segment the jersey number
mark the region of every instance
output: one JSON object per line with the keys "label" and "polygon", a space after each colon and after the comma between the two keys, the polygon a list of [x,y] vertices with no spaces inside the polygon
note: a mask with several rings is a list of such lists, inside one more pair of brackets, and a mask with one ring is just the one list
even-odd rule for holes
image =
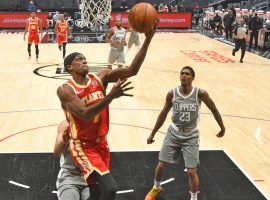
{"label": "jersey number", "polygon": [[35,25],[31,25],[31,29],[35,29],[37,27]]}
{"label": "jersey number", "polygon": [[180,115],[179,120],[182,122],[190,122],[190,112],[180,112]]}

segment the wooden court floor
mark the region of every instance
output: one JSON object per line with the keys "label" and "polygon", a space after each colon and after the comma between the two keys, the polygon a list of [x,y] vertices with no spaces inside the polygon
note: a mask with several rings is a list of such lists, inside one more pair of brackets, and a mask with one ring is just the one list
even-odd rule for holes
{"label": "wooden court floor", "polygon": [[[155,144],[146,145],[146,140],[164,103],[167,91],[179,84],[179,72],[182,67],[188,65],[194,67],[196,74],[194,85],[207,90],[214,101],[223,117],[226,128],[226,136],[220,139],[215,136],[220,129],[206,106],[202,104],[200,129],[201,133],[201,149],[224,149],[246,173],[270,197],[270,158],[269,154],[270,136],[270,95],[269,91],[270,61],[251,53],[247,52],[243,64],[239,64],[240,52],[234,57],[230,54],[233,47],[195,33],[157,33],[152,42],[145,61],[138,75],[131,79],[135,88],[132,92],[134,97],[125,97],[115,100],[110,106],[110,119],[111,125],[109,135],[109,143],[112,151],[159,150],[167,128],[170,123],[170,115],[157,135]],[[0,34],[0,42],[1,46],[0,53],[0,89],[1,93],[0,100],[0,153],[15,152],[52,152],[56,134],[57,125],[64,117],[56,92],[57,87],[66,81],[60,78],[68,78],[67,74],[56,73],[57,69],[61,71],[62,65],[58,65],[61,59],[56,44],[40,44],[40,63],[36,64],[34,60],[34,47],[32,47],[32,61],[27,60],[27,47],[22,34]],[[68,53],[76,51],[83,53],[92,67],[103,67],[107,61],[109,49],[109,44],[68,44],[67,49]],[[127,57],[127,62],[130,63],[136,50],[132,48]],[[40,76],[33,73],[34,69],[39,72]]]}

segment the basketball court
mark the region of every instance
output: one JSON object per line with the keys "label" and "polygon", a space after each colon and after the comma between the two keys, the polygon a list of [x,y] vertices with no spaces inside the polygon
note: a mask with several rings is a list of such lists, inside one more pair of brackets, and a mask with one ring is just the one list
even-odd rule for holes
{"label": "basketball court", "polygon": [[[174,33],[169,31],[156,33],[151,44],[145,60],[137,76],[130,79],[135,88],[132,92],[135,97],[125,97],[114,100],[110,107],[110,130],[108,136],[109,143],[112,153],[112,173],[115,177],[122,193],[118,193],[117,199],[141,199],[152,186],[157,158],[166,130],[170,123],[170,115],[157,135],[155,143],[150,145],[146,145],[146,140],[149,135],[159,113],[163,106],[167,92],[180,83],[179,76],[180,69],[185,66],[192,66],[197,74],[193,85],[208,91],[222,115],[227,132],[223,138],[216,138],[219,128],[211,113],[203,103],[201,110],[201,120],[200,124],[201,140],[200,146],[202,167],[199,173],[201,182],[199,199],[211,200],[222,199],[269,199],[270,193],[270,159],[269,155],[270,135],[270,97],[269,93],[270,61],[247,51],[243,64],[239,63],[240,51],[234,58],[231,53],[233,47],[196,33]],[[40,44],[40,64],[36,64],[34,59],[28,61],[27,46],[23,39],[23,33],[10,34],[0,33],[1,52],[0,69],[1,90],[0,107],[0,125],[1,179],[0,195],[6,199],[55,199],[55,182],[58,169],[58,158],[53,158],[52,154],[58,125],[64,118],[64,114],[60,107],[60,102],[56,94],[56,89],[70,77],[64,70],[60,60],[61,56],[56,44]],[[106,66],[110,46],[107,42],[97,44],[67,44],[67,54],[75,51],[83,53],[86,57],[90,67],[90,71],[95,72]],[[164,179],[169,180],[165,188],[165,199],[183,199],[188,196],[187,181],[187,176],[182,165],[178,167],[171,165]],[[129,179],[130,183],[124,184],[128,177],[124,172],[127,168],[132,169],[137,169]],[[135,53],[135,47],[129,53],[127,62],[131,63]],[[45,187],[38,183],[42,180],[47,180]],[[11,184],[10,180],[28,187]],[[140,183],[143,189],[137,188],[136,181]],[[39,196],[30,192],[39,190]],[[50,177],[44,175],[43,171],[48,171]],[[127,165],[117,165],[121,162]],[[220,196],[215,196],[217,190]],[[31,190],[34,186],[39,189]]]}

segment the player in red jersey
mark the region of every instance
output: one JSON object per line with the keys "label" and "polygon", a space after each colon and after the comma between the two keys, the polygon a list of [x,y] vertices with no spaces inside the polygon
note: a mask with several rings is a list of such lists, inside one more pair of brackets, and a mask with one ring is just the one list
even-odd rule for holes
{"label": "player in red jersey", "polygon": [[57,41],[59,50],[61,51],[63,45],[63,58],[65,58],[66,52],[66,47],[68,40],[69,28],[68,22],[65,19],[65,18],[64,14],[61,14],[60,17],[59,21],[56,24],[55,28],[55,32],[57,35]]}
{"label": "player in red jersey", "polygon": [[29,32],[28,39],[28,52],[29,56],[28,58],[30,61],[31,57],[31,46],[33,41],[34,41],[36,52],[36,61],[38,64],[39,50],[38,45],[40,41],[39,34],[40,33],[42,39],[43,30],[42,25],[42,23],[40,19],[36,17],[36,12],[31,12],[31,17],[27,19],[26,26],[24,34],[24,38],[23,39],[25,40],[26,33]]}
{"label": "player in red jersey", "polygon": [[[71,74],[72,79],[57,89],[57,94],[61,102],[61,105],[65,112],[67,120],[70,125],[70,154],[74,161],[80,168],[83,171],[85,180],[89,183],[90,179],[93,178],[99,183],[101,194],[100,200],[114,200],[116,192],[116,184],[110,172],[110,153],[106,138],[109,128],[109,110],[108,106],[113,100],[122,96],[133,96],[125,93],[125,92],[133,88],[128,86],[130,82],[126,83],[126,79],[137,74],[144,60],[150,43],[155,33],[156,26],[147,33],[145,33],[146,38],[140,50],[128,68],[119,68],[114,70],[108,69],[102,70],[96,74],[88,74],[88,68],[86,60],[82,54],[76,52],[67,56],[64,61],[64,68]],[[106,90],[108,83],[116,82],[110,92],[106,96]]]}

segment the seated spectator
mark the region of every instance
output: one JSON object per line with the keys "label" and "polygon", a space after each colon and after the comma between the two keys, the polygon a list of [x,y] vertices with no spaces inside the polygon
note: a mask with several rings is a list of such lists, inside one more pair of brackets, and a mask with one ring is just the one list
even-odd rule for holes
{"label": "seated spectator", "polygon": [[162,12],[164,8],[163,2],[162,4],[161,2],[158,8],[158,12]]}
{"label": "seated spectator", "polygon": [[193,7],[193,11],[195,11],[199,10],[199,6],[198,3],[195,3]]}
{"label": "seated spectator", "polygon": [[169,5],[168,9],[169,7],[169,12],[174,12],[174,5],[172,4],[170,5]]}
{"label": "seated spectator", "polygon": [[29,12],[33,12],[36,11],[36,7],[33,2],[34,1],[30,1],[27,9]]}
{"label": "seated spectator", "polygon": [[165,5],[162,11],[163,12],[169,12],[168,6],[166,5]]}
{"label": "seated spectator", "polygon": [[207,9],[209,12],[214,12],[215,10],[213,6],[209,3]]}
{"label": "seated spectator", "polygon": [[174,11],[172,12],[178,12],[178,6],[176,4],[174,7]]}
{"label": "seated spectator", "polygon": [[178,13],[180,11],[184,11],[184,9],[183,5],[178,4]]}

